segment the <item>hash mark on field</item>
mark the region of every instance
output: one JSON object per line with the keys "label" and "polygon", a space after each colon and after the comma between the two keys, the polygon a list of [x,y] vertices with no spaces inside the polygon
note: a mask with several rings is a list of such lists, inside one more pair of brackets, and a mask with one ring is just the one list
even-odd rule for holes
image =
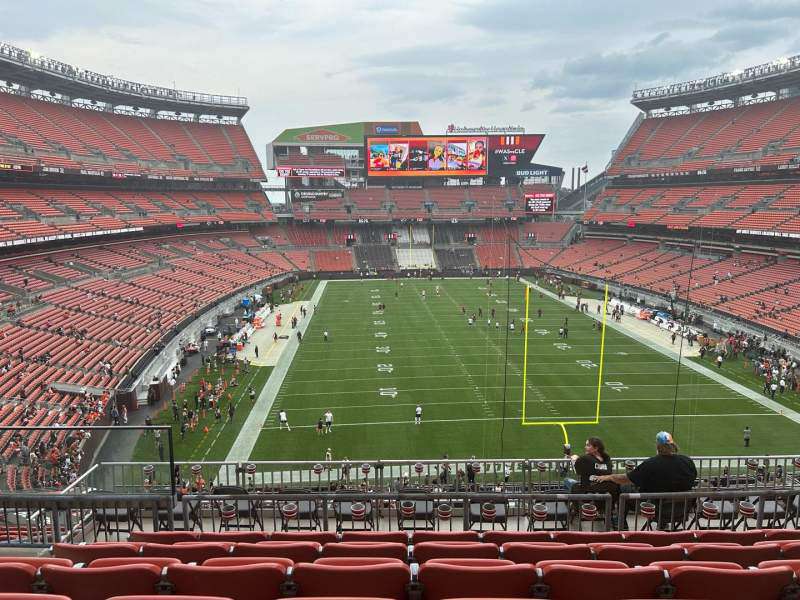
{"label": "hash mark on field", "polygon": [[[460,369],[464,375],[468,383],[472,388],[473,393],[478,400],[481,401],[484,412],[488,414],[489,409],[487,407],[486,399],[480,388],[476,385],[472,375],[466,367],[461,357],[456,351],[453,345],[436,317],[427,303],[423,303],[425,309],[431,317],[434,325],[438,330],[450,351],[451,354],[455,359]],[[445,294],[449,296],[445,288]],[[417,287],[415,283],[415,292]]]}
{"label": "hash mark on field", "polygon": [[[552,413],[557,414],[559,412],[552,403],[550,403],[539,389],[528,384],[527,388],[532,390],[541,404]],[[505,359],[510,370],[518,377],[522,377],[522,372],[515,362],[510,361],[507,352]],[[492,346],[499,357],[502,358],[504,354],[502,350],[489,335],[484,334],[488,343]],[[458,304],[445,287],[444,293],[456,307]],[[459,361],[463,367],[463,362]]]}

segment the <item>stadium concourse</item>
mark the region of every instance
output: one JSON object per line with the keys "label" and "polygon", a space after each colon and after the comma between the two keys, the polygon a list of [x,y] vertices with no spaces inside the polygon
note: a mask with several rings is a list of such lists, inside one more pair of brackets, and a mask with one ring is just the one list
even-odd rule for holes
{"label": "stadium concourse", "polygon": [[[621,142],[585,212],[558,210],[562,171],[545,165],[523,170],[508,155],[532,157],[544,136],[512,132],[423,136],[417,122],[367,123],[289,130],[271,145],[285,203],[270,203],[260,184],[267,179],[241,121],[249,109],[246,98],[162,88],[98,75],[0,43],[0,465],[0,593],[104,600],[119,594],[257,598],[347,596],[417,600],[465,597],[581,598],[591,586],[593,598],[792,598],[798,595],[800,492],[798,361],[800,354],[800,188],[793,182],[799,148],[798,58],[687,84],[635,91],[631,102],[642,111]],[[599,482],[580,470],[588,459],[609,479]],[[445,185],[440,170],[459,185]]]}

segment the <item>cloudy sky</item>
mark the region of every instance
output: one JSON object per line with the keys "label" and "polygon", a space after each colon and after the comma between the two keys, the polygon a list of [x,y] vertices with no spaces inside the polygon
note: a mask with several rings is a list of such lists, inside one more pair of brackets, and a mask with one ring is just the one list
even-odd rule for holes
{"label": "cloudy sky", "polygon": [[286,127],[364,120],[419,120],[425,133],[441,133],[447,125],[516,124],[548,136],[538,156],[541,162],[568,168],[588,162],[592,176],[602,169],[638,112],[627,102],[633,88],[711,75],[800,53],[800,0],[724,0],[649,2],[638,0],[470,0],[437,2],[409,0],[399,3],[373,3],[355,0],[139,0],[135,2],[96,0],[40,0],[34,3],[0,2],[0,39],[83,68],[139,81],[199,91],[248,96],[251,109],[244,123],[263,160],[264,145]]}

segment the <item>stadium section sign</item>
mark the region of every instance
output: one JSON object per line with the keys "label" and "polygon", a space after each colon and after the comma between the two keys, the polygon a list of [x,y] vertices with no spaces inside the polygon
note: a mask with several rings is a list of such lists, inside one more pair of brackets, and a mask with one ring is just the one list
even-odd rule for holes
{"label": "stadium section sign", "polygon": [[497,135],[489,137],[489,175],[494,176],[530,176],[517,171],[529,171],[536,153],[544,138],[544,134],[525,134],[523,135]]}
{"label": "stadium section sign", "polygon": [[340,190],[304,190],[296,189],[291,191],[292,199],[301,201],[306,200],[335,199],[340,199],[344,197],[344,192]]}
{"label": "stadium section sign", "polygon": [[540,213],[555,212],[555,192],[535,192],[524,194],[526,208],[526,212],[531,213]]}
{"label": "stadium section sign", "polygon": [[315,166],[277,166],[278,177],[291,178],[300,178],[304,177],[313,178],[337,178],[345,176],[345,167]]}
{"label": "stadium section sign", "polygon": [[481,176],[487,174],[487,138],[483,136],[421,136],[419,137],[367,137],[366,143],[368,164],[367,175],[371,177],[436,176]]}

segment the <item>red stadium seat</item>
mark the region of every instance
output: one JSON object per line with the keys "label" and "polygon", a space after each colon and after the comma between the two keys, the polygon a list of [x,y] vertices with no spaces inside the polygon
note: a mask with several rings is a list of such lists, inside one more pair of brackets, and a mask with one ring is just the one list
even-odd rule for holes
{"label": "red stadium seat", "polygon": [[645,543],[658,547],[683,542],[693,542],[697,541],[693,531],[664,532],[660,531],[638,531],[634,532],[623,532],[624,542]]}
{"label": "red stadium seat", "polygon": [[[167,597],[171,600],[233,600],[230,598],[215,596],[182,595],[171,595]],[[108,600],[165,600],[165,595],[138,595],[136,596],[116,596]],[[0,600],[4,600],[1,597]]]}
{"label": "red stadium seat", "polygon": [[[0,564],[0,592],[5,593],[28,593],[32,591],[31,587],[36,577],[37,567],[29,564],[17,563],[9,563]],[[59,567],[62,568],[70,568],[68,567]]]}
{"label": "red stadium seat", "polygon": [[230,544],[210,542],[195,542],[186,544],[182,543],[168,544],[163,544],[147,543],[142,546],[142,556],[149,557],[171,557],[178,558],[181,562],[186,563],[194,562],[199,564],[211,558],[227,556],[230,555]]}
{"label": "red stadium seat", "polygon": [[307,542],[309,541],[321,544],[332,543],[337,541],[336,533],[332,532],[314,532],[310,531],[306,532],[300,531],[302,532],[273,532],[270,537],[270,541],[289,541],[294,542],[303,541]]}
{"label": "red stadium seat", "polygon": [[746,568],[734,562],[707,561],[694,561],[690,562],[683,560],[678,561],[659,561],[651,563],[651,566],[656,566],[665,570],[670,571],[676,568],[686,566],[696,566],[720,569],[739,570]]}
{"label": "red stadium seat", "polygon": [[688,550],[687,555],[688,560],[732,562],[745,566],[754,566],[763,561],[776,560],[782,558],[780,548],[777,544],[756,546],[726,546],[710,544],[700,546],[696,546]]}
{"label": "red stadium seat", "polygon": [[423,542],[421,543],[415,543],[413,549],[413,558],[416,562],[421,564],[432,558],[486,558],[490,559],[499,557],[499,548],[493,544],[474,542]]}
{"label": "red stadium seat", "polygon": [[177,542],[196,542],[199,538],[198,533],[186,531],[161,531],[155,532],[135,531],[130,533],[128,540],[132,542],[146,543],[173,544]]}
{"label": "red stadium seat", "polygon": [[405,564],[405,561],[395,558],[373,557],[341,557],[318,558],[313,564],[322,564],[332,566],[358,566],[384,564]]}
{"label": "red stadium seat", "polygon": [[777,567],[764,569],[744,570],[717,569],[692,566],[681,566],[670,571],[670,582],[677,589],[674,598],[682,599],[693,598],[702,598],[706,600],[730,600],[736,598],[766,600],[779,600],[785,588],[793,583],[794,574],[789,567]]}
{"label": "red stadium seat", "polygon": [[31,565],[38,568],[46,564],[53,564],[68,567],[74,566],[71,560],[65,558],[45,557],[17,556],[0,556],[0,564],[11,563],[18,563]]}
{"label": "red stadium seat", "polygon": [[252,564],[275,564],[286,569],[294,565],[294,563],[291,559],[279,557],[237,557],[227,556],[225,557],[212,558],[203,562],[202,566],[216,567],[229,566],[236,566]]}
{"label": "red stadium seat", "polygon": [[104,600],[118,594],[122,590],[131,595],[152,595],[157,593],[156,584],[161,580],[161,567],[144,564],[99,568],[79,569],[50,565],[42,566],[41,571],[42,576],[50,591],[55,594],[65,595],[75,600]]}
{"label": "red stadium seat", "polygon": [[751,546],[757,542],[765,540],[765,535],[763,530],[736,531],[718,530],[700,530],[696,532],[697,541],[704,543],[718,543],[723,542],[736,543],[745,546]]}
{"label": "red stadium seat", "polygon": [[792,540],[800,542],[800,530],[796,529],[768,529],[764,531],[766,541],[787,541]]}
{"label": "red stadium seat", "polygon": [[427,561],[425,564],[443,564],[470,567],[485,567],[502,566],[515,565],[512,561],[504,559],[491,559],[469,558],[435,558]]}
{"label": "red stadium seat", "polygon": [[592,560],[592,549],[586,544],[573,544],[569,545],[560,543],[531,543],[511,542],[503,545],[503,557],[518,563],[528,563],[533,564],[545,560]]}
{"label": "red stadium seat", "polygon": [[250,544],[246,543],[236,544],[232,549],[232,556],[237,557],[251,556],[262,557],[282,557],[292,559],[295,563],[304,562],[312,562],[320,556],[321,545],[316,542],[305,542],[269,541],[256,544]]}
{"label": "red stadium seat", "polygon": [[511,531],[487,531],[483,533],[482,541],[495,544],[499,546],[512,542],[552,542],[553,538],[550,532],[541,531],[537,532]]}
{"label": "red stadium seat", "polygon": [[520,564],[501,566],[479,567],[432,563],[422,564],[419,571],[419,582],[423,585],[424,600],[442,600],[446,598],[474,596],[505,598],[523,598],[531,596],[533,586],[537,580],[536,569],[531,565]]}
{"label": "red stadium seat", "polygon": [[628,569],[629,567],[624,562],[611,560],[547,560],[538,562],[536,566],[539,570],[554,565],[567,565],[583,567],[588,567],[600,569]]}
{"label": "red stadium seat", "polygon": [[753,547],[757,547],[765,545],[776,545],[781,548],[782,556],[789,559],[800,559],[800,540],[770,540],[772,541],[758,542]]}
{"label": "red stadium seat", "polygon": [[553,535],[553,541],[571,544],[608,543],[620,543],[625,541],[621,532],[608,532],[556,531]]}
{"label": "red stadium seat", "polygon": [[222,532],[201,532],[199,535],[199,541],[204,542],[219,542],[242,543],[256,543],[269,540],[269,532],[253,531],[224,531]]}
{"label": "red stadium seat", "polygon": [[781,567],[785,566],[790,568],[798,574],[798,577],[800,577],[800,559],[795,559],[787,560],[778,560],[766,561],[762,562],[757,565],[759,569],[762,569],[776,567]]}
{"label": "red stadium seat", "polygon": [[65,596],[50,594],[26,593],[0,593],[0,600],[72,600]]}
{"label": "red stadium seat", "polygon": [[594,548],[595,554],[598,560],[609,560],[620,561],[626,564],[630,567],[648,565],[658,561],[678,561],[683,559],[687,552],[682,548],[677,546],[657,547],[640,547],[634,546],[605,544]]}
{"label": "red stadium seat", "polygon": [[389,542],[336,542],[338,543],[325,544],[322,549],[322,557],[377,557],[394,558],[402,560],[406,560],[408,556],[408,548],[405,544]]}
{"label": "red stadium seat", "polygon": [[442,542],[449,541],[459,541],[478,542],[480,538],[477,531],[414,531],[412,535],[412,540],[413,544],[434,541]]}
{"label": "red stadium seat", "polygon": [[297,595],[302,596],[349,596],[366,595],[397,600],[404,600],[406,596],[406,589],[410,581],[410,570],[408,566],[400,563],[348,566],[303,563],[296,565],[293,571],[292,578],[297,587]]}
{"label": "red stadium seat", "polygon": [[180,595],[224,596],[236,600],[271,600],[281,596],[281,587],[285,580],[286,571],[283,565],[271,564],[254,564],[234,566],[217,567],[190,565],[176,565],[167,568],[166,579],[173,587],[173,593]]}
{"label": "red stadium seat", "polygon": [[53,545],[53,555],[58,558],[65,558],[73,561],[73,563],[89,563],[93,560],[99,558],[126,557],[134,557],[139,555],[139,545],[128,543],[111,543],[75,544],[57,543]]}
{"label": "red stadium seat", "polygon": [[589,567],[553,564],[541,569],[542,581],[536,587],[538,594],[548,593],[546,597],[555,600],[570,600],[590,597],[594,600],[617,600],[621,598],[658,598],[659,589],[665,582],[664,572],[656,567],[622,568],[601,569]]}
{"label": "red stadium seat", "polygon": [[137,557],[125,557],[103,558],[96,559],[87,564],[88,568],[97,568],[129,565],[144,564],[154,565],[161,568],[173,564],[180,564],[181,562],[178,558],[168,557],[147,557],[139,556]]}
{"label": "red stadium seat", "polygon": [[391,531],[387,532],[379,531],[344,531],[342,534],[342,542],[366,541],[373,542],[389,542],[409,544],[409,535],[404,531]]}

